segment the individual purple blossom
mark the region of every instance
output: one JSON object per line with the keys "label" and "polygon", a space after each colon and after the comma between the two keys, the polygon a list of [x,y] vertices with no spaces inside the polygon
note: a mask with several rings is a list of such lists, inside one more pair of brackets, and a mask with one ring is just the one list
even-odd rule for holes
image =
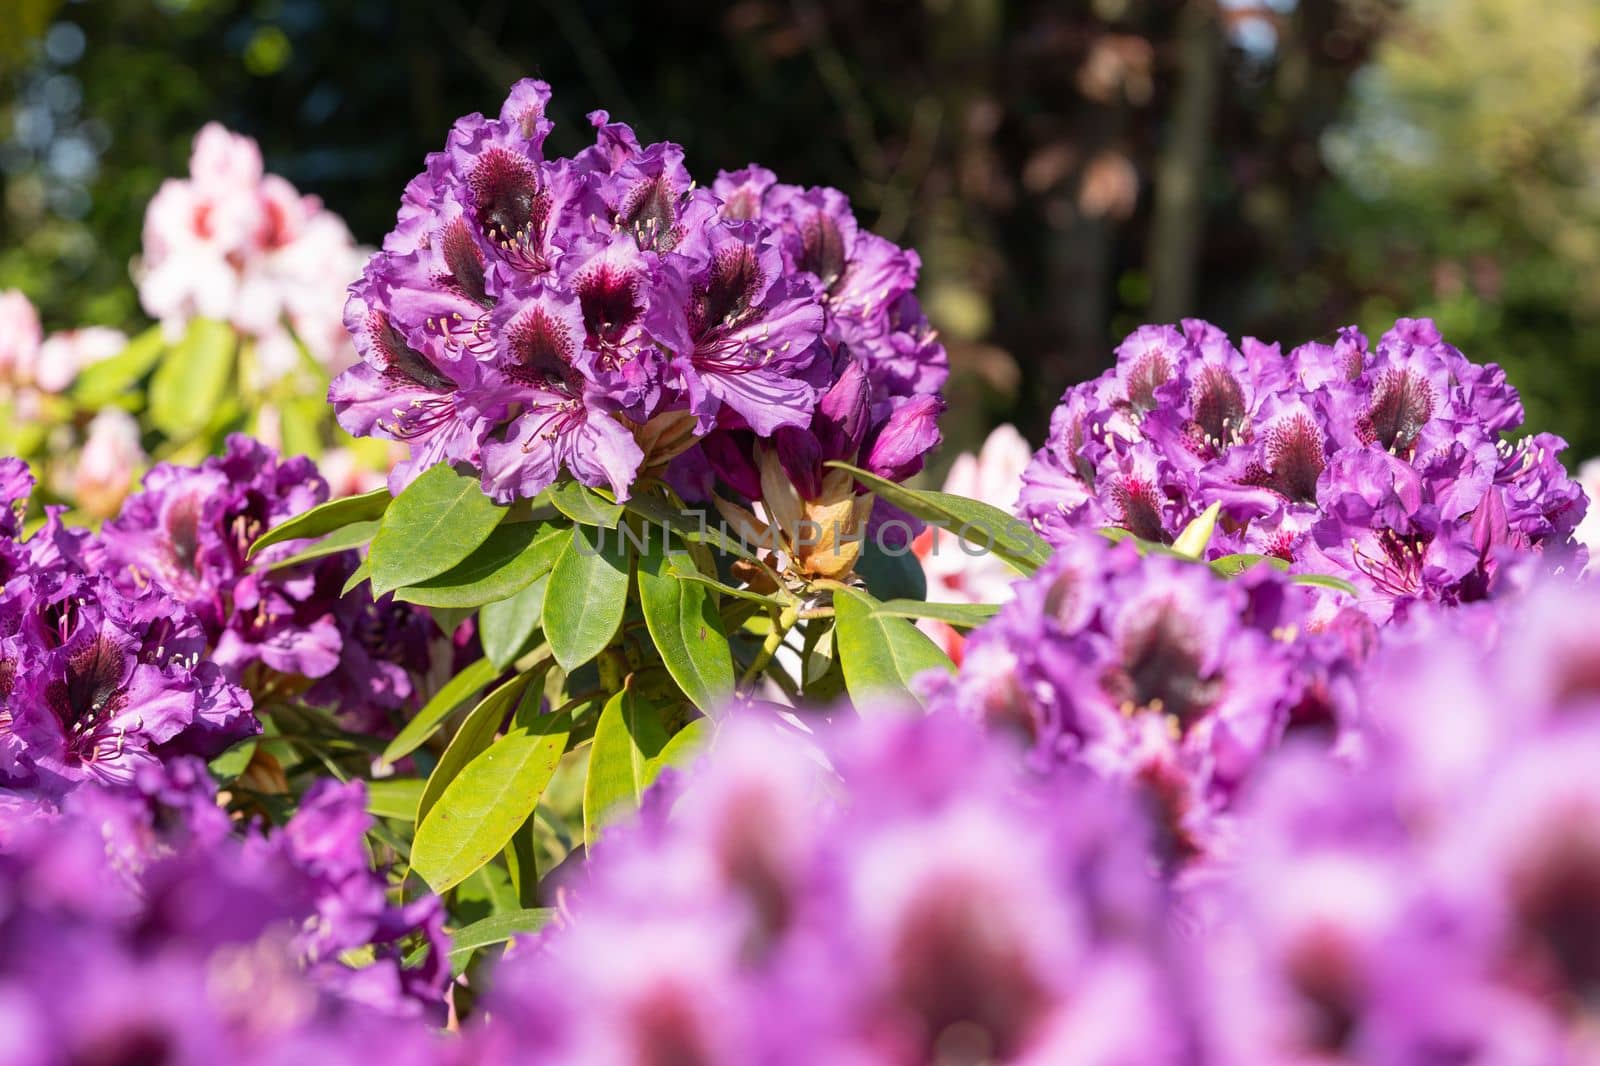
{"label": "individual purple blossom", "polygon": [[1211,558],[1240,551],[1276,556],[1299,570],[1336,576],[1355,585],[1362,608],[1380,622],[1413,602],[1453,605],[1494,595],[1507,557],[1540,552],[1548,570],[1581,571],[1582,557],[1571,535],[1587,502],[1554,458],[1564,444],[1548,434],[1514,443],[1501,436],[1521,424],[1522,406],[1499,367],[1473,365],[1426,320],[1402,319],[1372,347],[1354,328],[1287,353],[1247,338],[1237,350],[1220,331],[1201,321],[1139,328],[1117,349],[1117,365],[1098,379],[1069,389],[1053,417],[1049,439],[1027,472],[1019,510],[1051,543],[1063,543],[1087,529],[1117,525],[1146,540],[1168,544],[1212,503],[1221,506],[1221,524],[1209,547]]}

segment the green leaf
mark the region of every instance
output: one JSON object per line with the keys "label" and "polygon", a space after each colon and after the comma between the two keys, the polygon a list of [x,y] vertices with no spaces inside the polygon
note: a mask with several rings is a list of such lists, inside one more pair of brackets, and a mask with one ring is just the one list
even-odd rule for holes
{"label": "green leaf", "polygon": [[660,769],[651,763],[666,747],[669,739],[659,713],[638,694],[630,683],[607,702],[596,724],[583,795],[584,836],[586,846],[593,847],[602,822],[619,807],[629,814],[639,808],[643,795]]}
{"label": "green leaf", "polygon": [[234,779],[246,770],[257,749],[259,738],[252,736],[234,745],[213,759],[209,764],[211,771],[220,779],[225,781]]}
{"label": "green leaf", "polygon": [[841,587],[835,590],[833,598],[836,615],[835,643],[842,667],[847,690],[859,712],[868,713],[875,699],[913,694],[910,681],[923,671],[937,668],[953,672],[953,664],[930,639],[905,618],[881,616],[876,613],[877,603],[870,595]]}
{"label": "green leaf", "polygon": [[356,570],[349,577],[341,590],[341,597],[349,595],[356,588],[370,580],[371,574],[370,559],[364,557]]}
{"label": "green leaf", "polygon": [[595,490],[574,481],[561,481],[550,486],[545,495],[548,500],[556,509],[576,523],[606,528],[615,528],[624,509],[623,505],[615,503]]}
{"label": "green leaf", "polygon": [[120,353],[90,365],[77,375],[72,388],[73,397],[84,407],[94,409],[114,404],[128,394],[137,392],[135,386],[161,358],[166,346],[161,325],[151,327],[132,339]]}
{"label": "green leaf", "polygon": [[408,722],[383,751],[380,761],[384,764],[392,764],[418,748],[433,734],[452,713],[471,699],[499,673],[499,668],[486,659],[479,659],[470,664],[443,685],[412,720]]}
{"label": "green leaf", "polygon": [[991,604],[972,604],[932,603],[914,600],[899,599],[881,603],[873,612],[876,616],[938,620],[959,628],[975,628],[985,623],[999,611],[1001,605]]}
{"label": "green leaf", "polygon": [[568,715],[539,717],[505,735],[471,761],[449,784],[417,828],[411,854],[412,868],[437,894],[448,890],[497,855],[534,810],[564,752],[571,724]]}
{"label": "green leaf", "polygon": [[650,761],[648,768],[648,782],[653,783],[663,770],[669,767],[683,767],[699,756],[710,739],[709,735],[712,730],[712,721],[708,718],[698,718],[689,722],[677,733],[672,736],[665,746]]}
{"label": "green leaf", "polygon": [[534,675],[524,674],[510,679],[485,696],[463,721],[430,775],[418,800],[415,817],[420,824],[451,782],[480,754],[490,746],[510,712],[523,697]]}
{"label": "green leaf", "polygon": [[445,573],[472,554],[484,542],[506,516],[508,508],[493,502],[483,493],[476,473],[441,463],[428,469],[388,506],[369,552],[374,596]]}
{"label": "green leaf", "polygon": [[270,565],[267,571],[274,571],[364,546],[375,534],[379,524],[375,519],[353,523],[336,530],[314,544]]}
{"label": "green leaf", "polygon": [[443,574],[396,590],[396,599],[432,607],[472,608],[503,600],[515,595],[550,570],[565,544],[569,532],[564,525],[526,522],[500,524],[470,556]]}
{"label": "green leaf", "polygon": [[655,496],[640,495],[631,498],[623,505],[626,510],[644,519],[647,524],[655,526],[670,529],[688,544],[702,544],[746,560],[756,561],[759,557],[739,540],[724,533],[721,526],[708,523],[704,511],[686,512]]}
{"label": "green leaf", "polygon": [[476,614],[476,609],[470,608],[433,607],[429,609],[429,613],[441,634],[452,638],[462,622]]}
{"label": "green leaf", "polygon": [[172,438],[187,439],[206,427],[222,406],[228,382],[234,370],[237,336],[229,324],[197,318],[190,324],[187,334],[157,367],[149,388],[149,413],[152,424]]}
{"label": "green leaf", "polygon": [[1192,560],[1201,560],[1214,532],[1221,507],[1220,502],[1213,502],[1205,511],[1190,522],[1180,533],[1172,545],[1172,550],[1179,555]]}
{"label": "green leaf", "polygon": [[543,607],[543,630],[558,663],[569,672],[590,661],[609,644],[624,616],[629,582],[628,548],[620,533],[575,525],[569,542],[552,569]]}
{"label": "green leaf", "polygon": [[550,907],[501,912],[450,932],[451,946],[449,957],[453,972],[460,972],[477,950],[505,942],[515,935],[538,931],[555,917],[556,911]]}
{"label": "green leaf", "polygon": [[524,653],[531,638],[541,623],[550,575],[544,574],[509,599],[485,605],[479,612],[479,636],[489,661],[502,668],[507,667]]}
{"label": "green leaf", "polygon": [[686,696],[703,711],[715,709],[732,694],[734,685],[733,660],[713,591],[701,583],[683,580],[673,570],[692,570],[696,567],[688,551],[665,544],[667,537],[665,530],[650,530],[646,551],[640,558],[638,573],[640,601],[648,630],[666,668]]}
{"label": "green leaf", "polygon": [[425,782],[418,778],[393,778],[367,781],[367,812],[373,815],[409,822],[415,820],[416,810]]}
{"label": "green leaf", "polygon": [[765,606],[781,607],[784,601],[770,595],[755,592],[748,589],[731,586],[712,578],[697,570],[669,563],[669,573],[680,580],[697,583],[718,591],[723,594]]}
{"label": "green leaf", "polygon": [[1345,593],[1353,597],[1360,597],[1360,591],[1355,585],[1344,579],[1331,575],[1299,573],[1289,575],[1288,580],[1291,584],[1321,587]]}
{"label": "green leaf", "polygon": [[251,558],[268,546],[286,541],[322,536],[356,523],[377,521],[382,517],[390,501],[389,491],[381,488],[361,495],[331,500],[284,522],[262,534],[251,546],[248,553]]}
{"label": "green leaf", "polygon": [[[880,599],[924,600],[927,595],[926,575],[920,563],[908,544],[902,549],[880,546],[875,537],[868,536],[864,540],[854,569],[870,593]],[[947,544],[947,550],[960,550],[956,546]]]}
{"label": "green leaf", "polygon": [[1288,561],[1278,557],[1252,553],[1236,553],[1213,559],[1209,564],[1212,570],[1220,576],[1231,578],[1256,565],[1266,564],[1285,572],[1290,565]]}
{"label": "green leaf", "polygon": [[972,544],[984,546],[1024,574],[1030,574],[1051,557],[1051,549],[1024,521],[987,504],[942,492],[913,490],[844,463],[833,461],[826,465],[847,470],[859,481],[885,500],[916,516],[951,532]]}

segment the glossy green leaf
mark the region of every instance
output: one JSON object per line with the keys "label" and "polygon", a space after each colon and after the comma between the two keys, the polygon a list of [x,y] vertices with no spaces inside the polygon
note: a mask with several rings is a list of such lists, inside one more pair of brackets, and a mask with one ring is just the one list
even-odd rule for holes
{"label": "glossy green leaf", "polygon": [[334,531],[310,546],[270,565],[268,571],[284,569],[331,555],[358,548],[368,543],[376,533],[379,523],[375,520],[354,523]]}
{"label": "glossy green leaf", "polygon": [[711,515],[712,521],[708,521],[704,510],[685,511],[656,496],[640,495],[631,498],[623,505],[626,510],[644,520],[652,529],[652,535],[658,535],[662,528],[671,530],[687,543],[707,546],[737,557],[752,561],[758,557],[736,537],[729,536],[722,528],[720,516]]}
{"label": "glossy green leaf", "polygon": [[72,387],[72,395],[83,407],[95,409],[113,404],[135,390],[134,386],[158,363],[167,347],[161,325],[151,327],[130,340],[120,353],[85,367],[77,376]]}
{"label": "glossy green leaf", "polygon": [[498,666],[507,667],[526,652],[531,639],[541,624],[549,577],[546,573],[508,599],[485,605],[479,612],[479,635],[487,658]]}
{"label": "glossy green leaf", "polygon": [[526,673],[506,681],[483,698],[464,719],[431,773],[419,797],[416,812],[416,820],[420,823],[456,776],[492,743],[513,709],[523,697],[534,676]]}
{"label": "glossy green leaf", "polygon": [[604,821],[619,809],[625,814],[637,810],[644,794],[660,769],[651,763],[666,747],[669,739],[658,711],[630,685],[611,697],[601,712],[591,747],[583,798],[585,844],[592,847]]}
{"label": "glossy green leaf", "polygon": [[1051,548],[1024,521],[987,504],[948,493],[910,489],[842,462],[829,462],[829,466],[848,470],[864,485],[887,501],[916,516],[950,531],[970,543],[987,548],[1024,574],[1030,574],[1051,557]]}
{"label": "glossy green leaf", "polygon": [[709,741],[712,730],[712,719],[702,717],[691,721],[669,739],[666,745],[650,761],[648,768],[648,782],[653,783],[663,770],[669,767],[685,767],[700,755]]}
{"label": "glossy green leaf", "polygon": [[233,376],[238,337],[228,324],[205,319],[193,320],[184,338],[166,354],[156,369],[149,388],[149,415],[153,426],[172,437],[184,440],[205,428],[222,408],[229,380]]}
{"label": "glossy green leaf", "polygon": [[440,575],[396,590],[396,599],[432,607],[471,608],[500,601],[515,595],[552,568],[570,533],[564,525],[528,522],[504,523],[491,532],[486,540],[462,562]]}
{"label": "glossy green leaf", "polygon": [[907,619],[876,614],[877,602],[864,593],[848,589],[836,589],[833,596],[836,615],[835,644],[843,671],[846,687],[859,712],[869,713],[879,698],[913,695],[911,680],[926,669],[954,670],[953,664],[933,642]]}
{"label": "glossy green leaf", "polygon": [[944,622],[955,627],[971,629],[984,624],[999,611],[1001,605],[983,604],[931,603],[921,601],[900,599],[883,602],[874,609],[874,614],[883,617],[895,617],[911,619],[930,619]]}
{"label": "glossy green leaf", "polygon": [[555,917],[556,911],[550,908],[536,908],[502,912],[450,931],[451,947],[449,958],[454,972],[459,972],[474,953],[480,949],[508,941],[514,936],[538,931]]}
{"label": "glossy green leaf", "polygon": [[347,580],[341,590],[341,596],[346,596],[362,584],[369,581],[371,576],[370,558],[363,558],[360,564]]}
{"label": "glossy green leaf", "polygon": [[1292,584],[1320,587],[1342,592],[1354,597],[1359,597],[1360,591],[1355,585],[1344,579],[1332,575],[1299,573],[1288,575],[1288,581]]}
{"label": "glossy green leaf", "polygon": [[1269,565],[1278,570],[1287,570],[1290,565],[1288,561],[1278,557],[1252,553],[1237,553],[1224,556],[1211,560],[1209,564],[1212,570],[1221,576],[1231,578],[1254,566],[1264,564]]}
{"label": "glossy green leaf", "polygon": [[268,546],[285,541],[323,536],[356,523],[373,522],[381,519],[390,501],[387,489],[378,489],[361,495],[331,500],[275,526],[258,537],[249,550],[249,556],[253,557]]}
{"label": "glossy green leaf", "polygon": [[543,497],[562,513],[576,523],[606,528],[615,528],[625,508],[592,489],[574,481],[561,481],[549,487]]}
{"label": "glossy green leaf", "polygon": [[476,608],[435,607],[430,609],[429,613],[440,633],[446,636],[453,636],[459,628],[462,622],[476,614]]}
{"label": "glossy green leaf", "polygon": [[412,869],[436,892],[445,892],[498,854],[535,809],[565,750],[571,723],[566,715],[535,718],[501,737],[475,758],[452,780],[417,828],[411,852]]}
{"label": "glossy green leaf", "polygon": [[697,569],[686,566],[673,565],[669,563],[669,572],[678,579],[703,585],[726,595],[765,606],[780,607],[785,603],[777,597],[728,585],[704,574]]}
{"label": "glossy green leaf", "polygon": [[234,745],[210,761],[209,766],[211,770],[219,779],[227,781],[237,777],[247,768],[257,749],[259,737],[251,737]]}
{"label": "glossy green leaf", "polygon": [[486,659],[480,659],[471,663],[447,682],[401,730],[385,749],[381,757],[382,763],[391,764],[406,756],[426,742],[450,715],[470,700],[498,675],[500,669]]}
{"label": "glossy green leaf", "polygon": [[443,574],[470,556],[484,542],[506,516],[508,508],[493,502],[483,493],[476,473],[440,463],[424,472],[388,506],[369,552],[374,596]]}
{"label": "glossy green leaf", "polygon": [[[926,575],[920,561],[907,545],[902,548],[878,545],[876,538],[869,536],[863,541],[854,569],[870,594],[880,599],[925,600],[927,595]],[[950,551],[961,550],[953,543],[947,542],[940,547]]]}
{"label": "glossy green leaf", "polygon": [[665,666],[684,694],[702,711],[711,711],[732,695],[734,684],[733,661],[713,590],[702,584],[679,577],[675,571],[694,570],[696,566],[686,549],[663,543],[668,538],[664,530],[651,530],[646,550],[640,558],[638,571],[639,595],[647,628]]}
{"label": "glossy green leaf", "polygon": [[619,533],[581,525],[573,527],[570,541],[552,568],[543,603],[543,628],[556,660],[569,672],[590,661],[607,646],[619,628],[624,615],[629,583],[628,547]]}
{"label": "glossy green leaf", "polygon": [[373,815],[409,822],[414,820],[417,807],[425,782],[419,778],[390,778],[370,781],[366,783],[367,799],[367,812]]}

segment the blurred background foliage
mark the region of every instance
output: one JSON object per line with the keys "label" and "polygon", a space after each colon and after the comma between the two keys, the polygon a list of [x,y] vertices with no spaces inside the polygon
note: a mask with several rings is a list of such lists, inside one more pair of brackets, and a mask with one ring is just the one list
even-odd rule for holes
{"label": "blurred background foliage", "polygon": [[1600,426],[1585,418],[1600,386],[1600,8],[1591,0],[740,0],[85,0],[6,0],[0,19],[0,286],[24,289],[52,328],[97,322],[134,330],[143,321],[128,267],[138,252],[143,209],[163,178],[183,173],[194,130],[212,118],[261,140],[267,165],[344,216],[360,240],[375,245],[391,223],[402,187],[459,113],[494,109],[512,80],[533,73],[556,87],[554,151],[571,152],[588,138],[584,112],[603,106],[650,138],[681,141],[701,179],[757,159],[791,182],[838,185],[873,228],[922,251],[924,297],[958,368],[946,434],[968,447],[994,422],[1013,419],[1037,443],[1059,392],[1108,365],[1115,342],[1137,323],[1198,314],[1230,330],[1298,344],[1351,321],[1378,332],[1397,314],[1433,314],[1470,357],[1505,364],[1527,399],[1532,424],[1566,434],[1579,457],[1600,452]]}

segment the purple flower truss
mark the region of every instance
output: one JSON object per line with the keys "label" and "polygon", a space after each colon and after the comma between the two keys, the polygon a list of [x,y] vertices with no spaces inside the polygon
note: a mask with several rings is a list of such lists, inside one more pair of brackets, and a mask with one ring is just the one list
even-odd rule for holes
{"label": "purple flower truss", "polygon": [[1288,353],[1248,338],[1236,349],[1216,327],[1189,319],[1181,327],[1141,326],[1118,347],[1116,368],[1067,392],[1052,419],[1049,441],[1026,472],[1019,510],[1052,543],[1062,543],[1086,529],[1117,525],[1149,541],[1168,542],[1212,503],[1221,505],[1223,521],[1210,553],[1253,552],[1288,560],[1298,570],[1336,575],[1355,584],[1368,611],[1381,621],[1411,601],[1468,602],[1491,594],[1507,558],[1532,550],[1548,553],[1548,569],[1582,570],[1582,556],[1571,534],[1586,510],[1586,497],[1556,461],[1565,443],[1545,433],[1512,442],[1503,435],[1522,423],[1522,403],[1498,366],[1474,364],[1443,340],[1431,321],[1402,319],[1372,349],[1356,329],[1343,329],[1332,344],[1308,343]]}
{"label": "purple flower truss", "polygon": [[[0,997],[6,1005],[7,1041],[3,1056],[7,1062],[179,1062],[362,1061],[370,1054],[406,1054],[386,1061],[427,1061],[430,1039],[422,1025],[396,1025],[396,1019],[443,1022],[448,943],[442,933],[439,901],[431,897],[402,908],[386,903],[383,877],[369,868],[362,837],[368,822],[361,785],[315,789],[289,824],[265,836],[253,828],[238,836],[215,801],[204,765],[177,760],[165,775],[145,775],[134,788],[84,787],[66,798],[60,811],[9,812],[0,841]],[[398,963],[402,937],[429,945],[429,964],[404,971]],[[336,953],[377,941],[374,961],[359,970],[336,959]]]}
{"label": "purple flower truss", "polygon": [[406,666],[429,662],[434,625],[426,611],[383,597],[375,603],[363,589],[341,597],[341,589],[360,562],[353,550],[286,568],[271,569],[303,546],[298,542],[274,545],[247,563],[249,545],[265,530],[328,499],[328,487],[308,458],[281,459],[260,443],[238,436],[229,438],[226,453],[192,468],[163,463],[152,470],[115,519],[106,524],[98,551],[108,572],[130,592],[155,587],[190,608],[201,622],[208,655],[232,679],[254,690],[293,695],[304,690],[308,701],[338,710],[351,726],[381,731],[390,712],[417,702],[417,680]]}
{"label": "purple flower truss", "polygon": [[[761,167],[719,176],[710,189],[695,184],[676,144],[640,145],[631,128],[595,111],[596,143],[572,158],[546,159],[548,85],[518,82],[496,118],[464,116],[405,192],[396,225],[351,291],[345,319],[363,361],[337,378],[329,392],[341,425],[353,433],[406,441],[412,453],[390,478],[395,492],[435,462],[468,463],[480,471],[484,490],[500,501],[531,497],[564,475],[625,497],[638,477],[683,456],[669,473],[674,482],[704,496],[719,472],[731,485],[757,488],[739,475],[751,465],[754,440],[819,431],[819,401],[844,378],[865,402],[857,427],[822,451],[792,444],[795,468],[848,457],[877,440],[902,477],[938,439],[932,424],[948,363],[912,292],[919,266],[916,255],[860,228],[841,193],[781,185]],[[708,451],[683,454],[704,439]]]}
{"label": "purple flower truss", "polygon": [[1131,543],[1113,545],[1093,535],[1068,542],[1032,577],[1016,585],[1014,599],[969,638],[958,675],[927,675],[932,705],[1022,736],[1038,769],[1078,763],[1105,777],[1135,783],[1161,813],[1169,861],[1188,860],[1215,847],[1220,816],[1264,756],[1290,732],[1318,733],[1334,744],[1347,743],[1356,707],[1354,677],[1373,625],[1354,609],[1341,610],[1317,590],[1292,585],[1271,567],[1255,567],[1229,581],[1202,565],[1157,555],[1141,556]]}
{"label": "purple flower truss", "polygon": [[23,542],[15,515],[33,485],[22,464],[7,459],[0,467],[0,492],[5,496],[0,559],[6,582],[0,589],[0,785],[49,799],[91,782],[126,784],[167,757],[184,753],[213,755],[257,728],[248,694],[231,684],[217,665],[201,658],[207,646],[201,625],[185,606],[153,588],[122,589],[97,568],[100,546],[86,531],[65,528],[53,509],[41,530]]}
{"label": "purple flower truss", "polygon": [[1187,1044],[1184,1020],[1169,989],[1163,886],[1145,860],[1138,814],[1093,780],[1030,781],[1007,743],[954,716],[889,716],[859,729],[826,733],[821,754],[754,715],[727,723],[709,762],[693,774],[668,819],[660,798],[641,824],[601,840],[585,873],[568,884],[571,922],[515,949],[497,973],[489,1023],[472,1034],[479,1058],[500,1062],[913,1063],[935,1061],[1061,1062],[1087,1044],[1103,1054],[1099,1061],[1176,1062]]}

